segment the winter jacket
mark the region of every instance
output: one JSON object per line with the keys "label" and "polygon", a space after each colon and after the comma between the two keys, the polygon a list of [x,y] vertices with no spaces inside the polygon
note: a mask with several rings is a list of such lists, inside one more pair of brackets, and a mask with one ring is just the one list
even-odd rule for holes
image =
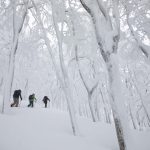
{"label": "winter jacket", "polygon": [[19,96],[22,101],[21,90],[15,90],[13,96],[13,98],[18,98],[19,100]]}
{"label": "winter jacket", "polygon": [[46,96],[44,96],[43,101],[45,103],[46,103],[51,100]]}
{"label": "winter jacket", "polygon": [[33,94],[29,96],[29,101],[36,101],[38,99],[36,99],[34,94]]}

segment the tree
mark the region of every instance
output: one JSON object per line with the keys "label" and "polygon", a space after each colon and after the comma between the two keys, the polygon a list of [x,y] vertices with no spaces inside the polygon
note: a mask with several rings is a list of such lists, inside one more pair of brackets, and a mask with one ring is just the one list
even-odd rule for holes
{"label": "tree", "polygon": [[[36,11],[36,18],[37,22],[39,22],[42,29],[44,35],[44,39],[47,47],[49,51],[50,56],[52,60],[56,74],[57,77],[60,83],[63,88],[63,90],[65,94],[68,106],[70,118],[73,132],[74,135],[78,135],[79,133],[77,124],[75,114],[73,103],[72,101],[71,88],[69,81],[69,80],[65,67],[63,58],[62,49],[62,41],[63,35],[62,37],[63,27],[63,21],[61,22],[62,24],[61,32],[59,32],[55,16],[53,16],[54,25],[58,42],[59,50],[59,56],[61,69],[63,76],[63,78],[61,78],[61,76],[58,70],[55,59],[54,58],[50,44],[50,42],[48,38],[42,22],[40,12],[34,1],[35,0],[32,0],[32,3]],[[53,14],[51,15],[55,15],[55,11],[54,13],[55,8],[54,4],[52,1],[52,6]]]}
{"label": "tree", "polygon": [[21,7],[22,11],[22,16],[20,21],[18,25],[17,22],[16,18],[17,10],[17,2],[15,1],[14,0],[11,4],[13,8],[13,36],[11,52],[10,51],[9,65],[7,75],[7,79],[5,84],[4,93],[3,103],[2,112],[4,113],[6,108],[8,108],[11,95],[13,81],[15,65],[15,56],[17,51],[18,45],[18,43],[19,35],[22,29],[24,22],[27,12],[28,8],[28,0],[26,1],[24,1],[24,6]]}
{"label": "tree", "polygon": [[[124,137],[125,131],[123,127],[124,122],[122,118],[121,119],[122,116],[121,109],[123,109],[123,105],[118,101],[120,101],[120,97],[117,93],[118,90],[121,85],[121,81],[119,75],[118,58],[117,54],[119,38],[120,38],[120,30],[119,13],[118,9],[119,1],[112,1],[113,9],[113,14],[115,22],[115,24],[112,24],[112,22],[108,12],[106,10],[104,6],[102,1],[94,0],[93,2],[89,1],[81,0],[80,1],[82,5],[89,14],[91,16],[95,30],[95,32],[100,51],[106,65],[106,68],[108,73],[110,101],[114,120],[115,125],[117,134],[118,142],[119,142],[120,150],[126,150],[126,145],[127,147]],[[106,28],[100,21],[100,13],[102,14]],[[104,31],[103,31],[98,27],[102,27]],[[106,38],[107,36],[107,40],[106,42]],[[103,44],[106,43],[105,45]]]}

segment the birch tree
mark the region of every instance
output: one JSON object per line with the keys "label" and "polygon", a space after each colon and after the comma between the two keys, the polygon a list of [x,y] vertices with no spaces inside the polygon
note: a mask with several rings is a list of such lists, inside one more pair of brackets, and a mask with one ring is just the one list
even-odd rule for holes
{"label": "birch tree", "polygon": [[28,8],[28,0],[26,1],[24,1],[24,6],[20,8],[22,8],[22,16],[20,21],[17,25],[16,13],[17,15],[17,5],[16,1],[13,1],[11,4],[13,8],[13,37],[11,51],[10,53],[9,64],[6,80],[4,91],[4,96],[3,101],[2,112],[4,113],[7,108],[9,107],[9,103],[11,95],[13,81],[15,66],[15,56],[17,51],[18,45],[18,43],[19,35],[22,29],[24,22],[27,12]]}
{"label": "birch tree", "polygon": [[[64,61],[63,51],[62,47],[63,41],[63,32],[64,24],[65,12],[65,8],[63,4],[62,5],[62,11],[60,12],[56,11],[56,5],[54,1],[53,0],[51,1],[52,7],[52,12],[54,25],[59,48],[59,55],[61,70],[63,75],[63,79],[65,88],[64,90],[65,92],[68,105],[69,113],[70,113],[70,117],[72,124],[73,132],[75,135],[80,133],[76,132],[77,128],[75,116],[75,112],[74,108],[72,92],[71,83],[70,83],[68,74],[66,68]],[[59,32],[58,24],[56,18],[59,18],[60,20],[61,26],[61,28]],[[57,15],[60,15],[59,13],[61,13],[61,16],[60,18]],[[56,12],[57,14],[56,16]]]}
{"label": "birch tree", "polygon": [[[69,113],[72,127],[73,133],[75,135],[79,135],[78,127],[77,125],[75,113],[73,104],[72,100],[71,89],[67,73],[65,67],[63,59],[62,48],[62,36],[63,26],[62,26],[61,30],[62,29],[60,33],[58,29],[58,27],[55,18],[56,17],[58,16],[53,16],[54,25],[58,42],[59,50],[59,54],[61,70],[63,75],[63,79],[60,74],[55,60],[53,55],[52,50],[49,39],[48,38],[41,19],[41,15],[39,10],[34,1],[35,0],[32,0],[32,3],[35,9],[36,13],[34,16],[35,16],[37,21],[40,25],[42,29],[46,46],[47,46],[51,59],[53,63],[56,75],[60,83],[63,88],[63,90],[65,94],[68,106]],[[55,9],[53,8],[54,3],[52,1],[52,9]],[[62,24],[63,25],[63,22],[61,22]],[[54,10],[53,13],[55,13]],[[51,14],[54,15],[56,14]],[[34,13],[33,11],[32,13]]]}
{"label": "birch tree", "polygon": [[72,29],[73,39],[73,47],[75,55],[75,59],[77,66],[79,74],[80,77],[87,92],[88,98],[88,102],[92,118],[93,122],[96,122],[96,117],[94,111],[94,109],[92,103],[92,95],[95,90],[96,89],[98,85],[98,81],[97,80],[99,79],[95,79],[96,81],[94,82],[96,82],[93,87],[89,88],[87,84],[83,74],[80,68],[80,63],[78,55],[78,42],[76,36],[75,20],[74,20],[75,18],[74,13],[71,6],[71,1],[69,0],[68,3],[69,3],[70,11],[68,12],[70,16],[71,22],[70,28]]}
{"label": "birch tree", "polygon": [[[106,65],[106,68],[108,73],[109,87],[110,101],[113,114],[114,121],[118,140],[119,144],[120,150],[126,150],[127,145],[126,144],[124,134],[125,134],[124,130],[125,131],[123,127],[125,122],[122,118],[125,114],[123,103],[124,102],[120,102],[120,100],[121,96],[117,93],[120,88],[121,84],[120,76],[119,73],[118,58],[117,54],[118,50],[118,44],[120,36],[120,28],[119,13],[118,9],[119,1],[112,1],[113,11],[112,9],[115,24],[112,24],[112,23],[111,19],[107,10],[104,6],[103,1],[93,0],[95,1],[80,0],[80,1],[82,5],[89,14],[90,15],[93,22],[93,25],[95,29],[95,32],[100,51]],[[102,24],[100,18],[100,14],[102,14],[104,20],[104,24]],[[122,114],[121,110],[122,111],[124,112]],[[105,28],[104,26],[105,23]]]}

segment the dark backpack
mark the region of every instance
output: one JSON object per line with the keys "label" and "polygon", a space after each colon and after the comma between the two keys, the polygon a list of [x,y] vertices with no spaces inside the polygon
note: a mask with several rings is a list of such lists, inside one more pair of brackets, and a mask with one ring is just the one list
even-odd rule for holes
{"label": "dark backpack", "polygon": [[43,101],[45,103],[47,103],[47,101],[50,101],[48,97],[46,96],[44,96]]}
{"label": "dark backpack", "polygon": [[46,104],[46,100],[47,101],[45,97],[43,99],[44,104],[45,102]]}
{"label": "dark backpack", "polygon": [[20,94],[20,90],[15,90],[13,96],[13,97],[18,98],[21,93]]}
{"label": "dark backpack", "polygon": [[29,95],[29,100],[33,99],[33,95]]}

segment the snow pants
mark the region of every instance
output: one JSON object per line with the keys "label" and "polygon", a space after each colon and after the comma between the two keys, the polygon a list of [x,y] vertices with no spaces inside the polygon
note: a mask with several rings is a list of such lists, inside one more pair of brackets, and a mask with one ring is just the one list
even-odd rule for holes
{"label": "snow pants", "polygon": [[33,101],[29,101],[29,103],[28,107],[31,107],[29,106],[34,107],[34,102]]}
{"label": "snow pants", "polygon": [[46,109],[47,107],[47,102],[44,102],[45,106]]}
{"label": "snow pants", "polygon": [[19,102],[19,98],[13,98],[14,101],[11,105],[11,107],[18,107]]}

